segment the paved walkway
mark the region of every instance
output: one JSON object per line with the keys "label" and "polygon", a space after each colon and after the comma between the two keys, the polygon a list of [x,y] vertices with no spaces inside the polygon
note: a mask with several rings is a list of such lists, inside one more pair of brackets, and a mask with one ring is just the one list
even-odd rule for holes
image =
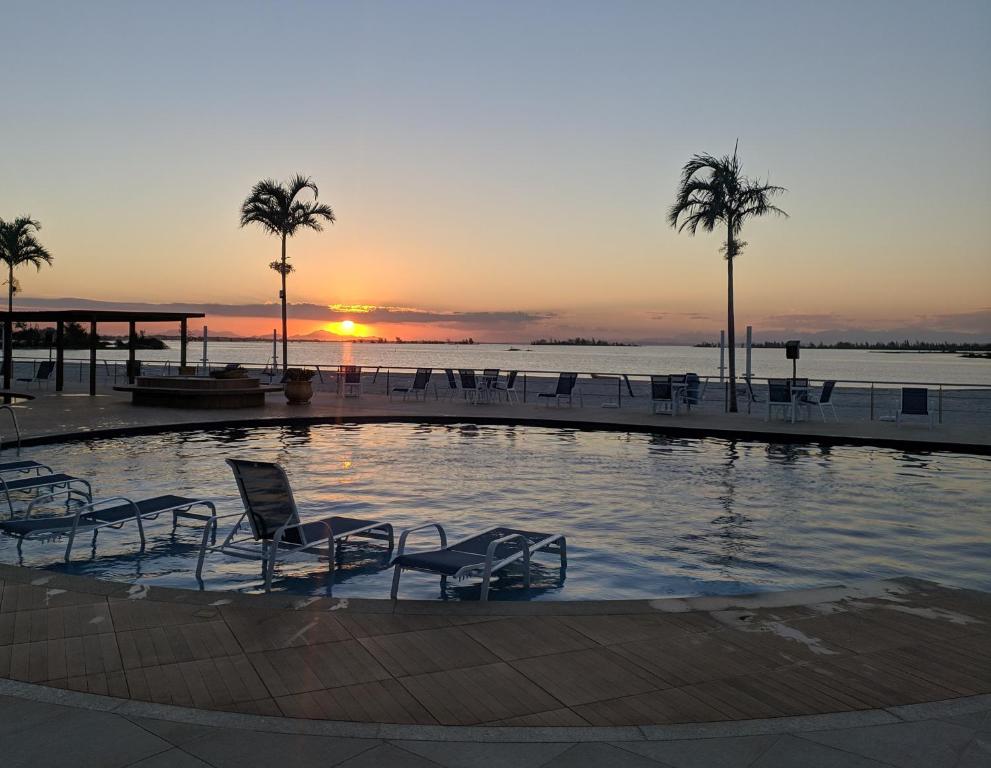
{"label": "paved walkway", "polygon": [[[587,427],[658,431],[686,435],[713,435],[754,439],[819,440],[887,445],[924,450],[936,447],[986,453],[991,451],[991,426],[981,422],[968,425],[941,425],[931,430],[919,423],[900,427],[890,422],[844,419],[839,422],[804,421],[792,424],[784,420],[764,421],[762,414],[725,414],[709,408],[676,417],[650,414],[642,401],[636,407],[604,408],[596,406],[561,408],[539,405],[494,403],[471,406],[460,399],[413,402],[393,401],[381,394],[345,399],[320,391],[309,406],[288,406],[281,396],[269,395],[265,407],[230,410],[195,410],[132,406],[126,393],[106,392],[93,397],[83,394],[41,394],[36,401],[15,407],[24,437],[32,439],[105,430],[150,429],[169,424],[198,426],[207,423],[243,421],[283,421],[297,419],[352,421],[369,420],[434,420],[514,422],[544,424],[566,423]],[[13,437],[8,421],[0,413],[0,434],[8,445]]]}

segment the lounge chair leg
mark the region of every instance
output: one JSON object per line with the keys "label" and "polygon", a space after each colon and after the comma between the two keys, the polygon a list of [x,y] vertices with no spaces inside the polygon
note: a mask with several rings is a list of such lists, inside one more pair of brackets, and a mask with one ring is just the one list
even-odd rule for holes
{"label": "lounge chair leg", "polygon": [[484,578],[481,586],[480,597],[480,601],[487,601],[489,591],[491,574],[487,574]]}
{"label": "lounge chair leg", "polygon": [[560,561],[562,569],[567,567],[567,554],[566,539],[562,538],[559,543],[560,557]]}
{"label": "lounge chair leg", "polygon": [[397,599],[399,585],[402,569],[402,565],[396,565],[394,571],[390,596],[393,600]]}
{"label": "lounge chair leg", "polygon": [[443,597],[447,587],[447,575],[442,575],[440,581],[441,596]]}

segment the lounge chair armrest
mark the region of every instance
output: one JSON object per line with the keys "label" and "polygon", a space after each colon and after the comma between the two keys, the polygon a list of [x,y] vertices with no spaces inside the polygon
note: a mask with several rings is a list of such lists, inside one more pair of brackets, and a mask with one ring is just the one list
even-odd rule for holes
{"label": "lounge chair armrest", "polygon": [[442,549],[447,547],[447,538],[446,531],[440,523],[434,522],[428,522],[414,527],[403,529],[400,534],[399,542],[394,555],[390,563],[396,559],[404,553],[405,544],[409,534],[430,528],[435,528],[438,533]]}
{"label": "lounge chair armrest", "polygon": [[67,497],[67,503],[75,495],[84,501],[89,505],[90,499],[76,489],[71,487],[67,487],[52,492],[34,497],[24,511],[24,519],[30,518],[34,510],[38,505],[52,501],[63,496]]}
{"label": "lounge chair armrest", "polygon": [[528,587],[530,583],[530,545],[526,537],[518,533],[514,533],[489,542],[486,553],[483,575],[483,588],[487,596],[488,587],[491,577],[494,556],[497,548],[500,544],[518,539],[521,543],[521,549],[523,556],[525,575],[525,582]]}

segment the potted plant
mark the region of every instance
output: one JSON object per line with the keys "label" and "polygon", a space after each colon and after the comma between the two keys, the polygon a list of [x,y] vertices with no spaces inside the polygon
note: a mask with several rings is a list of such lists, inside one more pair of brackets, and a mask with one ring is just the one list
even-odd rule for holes
{"label": "potted plant", "polygon": [[313,395],[311,380],[314,375],[314,371],[301,368],[288,368],[284,378],[285,394],[289,404],[308,404]]}

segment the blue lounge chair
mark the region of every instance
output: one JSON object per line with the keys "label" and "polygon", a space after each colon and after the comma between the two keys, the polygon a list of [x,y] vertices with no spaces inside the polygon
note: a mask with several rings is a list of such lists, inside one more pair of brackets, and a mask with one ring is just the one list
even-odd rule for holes
{"label": "blue lounge chair", "polygon": [[32,383],[37,383],[39,390],[43,384],[47,387],[55,368],[55,362],[51,361],[42,361],[39,365],[33,376],[16,378],[16,382],[28,384],[29,388]]}
{"label": "blue lounge chair", "polygon": [[[543,398],[547,402],[548,408],[552,399],[559,408],[562,401],[566,399],[570,408],[573,404],[573,396],[578,376],[578,373],[560,373],[555,390],[553,393],[537,393],[538,401]],[[580,390],[578,392],[580,403],[583,407],[583,401]]]}
{"label": "blue lounge chair", "polygon": [[834,420],[839,421],[831,399],[836,383],[834,380],[824,381],[821,391],[818,395],[807,394],[803,396],[801,402],[809,409],[813,406],[817,406],[824,422],[826,421],[826,414],[825,409],[829,408]]}
{"label": "blue lounge chair", "polygon": [[20,555],[24,539],[50,541],[63,536],[68,537],[64,558],[67,563],[77,535],[92,532],[94,545],[99,530],[106,527],[119,528],[130,522],[135,522],[138,527],[142,551],[145,545],[144,521],[156,519],[161,514],[172,513],[174,533],[180,516],[190,517],[199,520],[206,519],[201,515],[187,514],[192,507],[202,505],[209,509],[211,517],[216,515],[215,507],[210,501],[171,495],[164,495],[136,501],[125,497],[115,497],[88,502],[74,507],[72,514],[44,517],[31,517],[30,513],[23,519],[0,522],[0,533],[17,538],[17,550]]}
{"label": "blue lounge chair", "polygon": [[[397,552],[392,561],[394,568],[391,599],[397,598],[401,574],[405,569],[440,575],[442,590],[446,585],[447,577],[461,579],[472,576],[482,577],[480,600],[487,601],[492,575],[519,560],[523,561],[525,587],[530,586],[530,563],[533,555],[542,550],[559,554],[562,567],[567,564],[566,541],[564,535],[532,532],[503,527],[493,528],[448,545],[446,532],[440,523],[428,523],[402,531]],[[412,532],[435,527],[439,535],[441,545],[440,549],[405,554],[406,539]]]}
{"label": "blue lounge chair", "polygon": [[37,475],[41,475],[43,470],[46,474],[50,474],[54,471],[49,466],[32,460],[21,460],[17,461],[0,463],[0,474],[15,473],[28,473],[33,472]]}
{"label": "blue lounge chair", "polygon": [[[312,552],[329,556],[330,590],[332,592],[336,557],[335,543],[354,536],[388,541],[389,551],[393,545],[393,530],[392,525],[374,521],[334,516],[304,522],[300,517],[288,478],[283,468],[275,463],[234,459],[226,459],[234,474],[244,507],[244,512],[237,515],[237,522],[220,545],[208,546],[206,532],[203,538],[196,574],[197,580],[202,581],[202,568],[206,552],[215,551],[229,556],[262,561],[265,592],[270,591],[276,562],[280,554]],[[245,520],[250,531],[249,536],[241,533]]]}

